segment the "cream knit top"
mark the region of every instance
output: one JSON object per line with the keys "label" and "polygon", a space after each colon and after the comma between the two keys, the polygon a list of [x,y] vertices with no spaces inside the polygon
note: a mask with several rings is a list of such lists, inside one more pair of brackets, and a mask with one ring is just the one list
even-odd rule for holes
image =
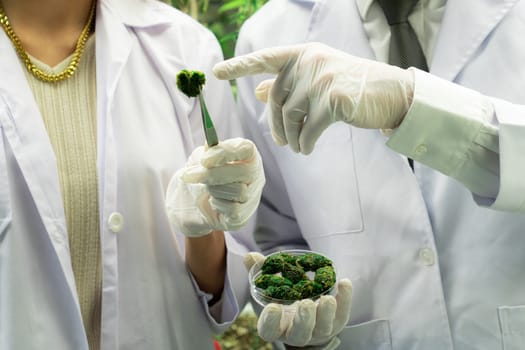
{"label": "cream knit top", "polygon": [[[76,72],[72,77],[58,83],[42,82],[26,71],[26,76],[42,115],[56,157],[67,226],[72,264],[81,311],[90,349],[95,350],[100,349],[100,329],[102,274],[101,266],[97,176],[96,165],[97,149],[96,126],[96,89],[95,42],[93,34],[88,41]],[[70,57],[52,68],[32,57],[32,61],[42,70],[55,73],[63,70],[69,63]]]}

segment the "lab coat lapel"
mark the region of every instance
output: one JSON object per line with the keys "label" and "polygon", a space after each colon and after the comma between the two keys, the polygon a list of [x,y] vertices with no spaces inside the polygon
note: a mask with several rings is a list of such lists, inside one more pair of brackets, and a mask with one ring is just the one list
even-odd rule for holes
{"label": "lab coat lapel", "polygon": [[118,81],[128,60],[133,45],[131,32],[136,28],[143,28],[168,23],[170,18],[163,13],[164,7],[152,7],[141,1],[115,0],[100,0],[97,11],[96,34],[97,89],[98,117],[97,129],[98,137],[98,161],[99,179],[104,179],[100,186],[99,197],[101,201],[101,210],[105,211],[103,205],[114,202],[114,196],[116,192],[115,186],[111,187],[115,193],[104,192],[111,190],[104,185],[108,183],[115,184],[116,172],[109,171],[112,167],[116,170],[116,156],[114,152],[114,142],[111,115],[119,111],[112,111],[112,104]]}
{"label": "lab coat lapel", "polygon": [[100,1],[97,13],[96,30],[96,50],[97,72],[97,101],[99,106],[104,109],[96,111],[101,115],[105,115],[107,111],[103,108],[107,108],[116,88],[116,84],[131,51],[131,38],[127,27],[123,24],[121,19],[113,11],[111,7],[111,1]]}
{"label": "lab coat lapel", "polygon": [[375,57],[367,36],[362,25],[362,21],[355,1],[341,0],[310,0],[315,2],[311,17],[310,30],[307,37],[307,41],[317,41],[347,52],[353,55],[365,58],[374,59]]}
{"label": "lab coat lapel", "polygon": [[430,72],[443,78],[453,81],[473,56],[484,40],[513,6],[519,0],[448,0],[441,28],[434,52],[435,52],[430,69]]}
{"label": "lab coat lapel", "polygon": [[110,169],[116,166],[116,156],[114,152],[114,145],[111,113],[116,113],[110,109],[119,78],[131,52],[132,42],[128,29],[116,15],[111,10],[109,1],[101,1],[97,14],[96,30],[97,94],[97,119],[98,155],[97,164],[100,184],[99,197],[101,201],[100,209],[104,211],[105,195],[115,195],[104,191],[111,190],[104,185],[109,182],[114,184],[113,179],[109,179],[105,176],[116,176]]}
{"label": "lab coat lapel", "polygon": [[42,117],[26,79],[22,65],[6,35],[0,30],[1,73],[0,86],[0,110],[0,122],[3,127],[7,141],[14,155],[45,227],[46,231],[55,250],[73,297],[76,301],[76,291],[70,256],[64,210],[63,207],[56,160]]}

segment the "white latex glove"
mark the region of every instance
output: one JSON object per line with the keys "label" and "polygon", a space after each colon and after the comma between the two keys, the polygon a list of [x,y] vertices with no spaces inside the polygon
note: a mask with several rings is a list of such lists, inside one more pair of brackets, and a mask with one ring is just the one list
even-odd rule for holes
{"label": "white latex glove", "polygon": [[[314,301],[307,299],[295,302],[294,304],[285,306],[272,303],[265,306],[258,318],[257,328],[259,336],[267,342],[279,341],[286,344],[287,349],[294,349],[298,347],[304,349],[329,350],[336,349],[340,342],[337,336],[343,329],[349,321],[352,298],[352,285],[350,279],[342,279],[337,283],[337,296],[325,295]],[[245,256],[244,263],[248,270],[256,263],[263,264],[265,257],[259,253],[251,252]]]}
{"label": "white latex glove", "polygon": [[218,145],[210,148],[200,147],[196,148],[190,156],[184,168],[177,171],[170,181],[167,191],[165,204],[170,221],[183,233],[189,237],[198,237],[208,234],[214,230],[224,231],[240,229],[255,211],[259,203],[265,179],[261,158],[256,147],[251,141],[241,138],[222,140]]}
{"label": "white latex glove", "polygon": [[353,56],[319,43],[310,43],[297,45],[264,49],[219,63],[214,68],[214,74],[220,79],[233,79],[244,76],[265,73],[278,74],[276,79],[263,81],[256,89],[255,93],[258,100],[269,103],[269,124],[275,142],[280,145],[289,144],[293,151],[308,154],[312,152],[316,141],[325,129],[333,122],[341,121],[363,128],[392,129],[398,126],[407,112],[412,99],[414,81],[413,72],[386,64]]}

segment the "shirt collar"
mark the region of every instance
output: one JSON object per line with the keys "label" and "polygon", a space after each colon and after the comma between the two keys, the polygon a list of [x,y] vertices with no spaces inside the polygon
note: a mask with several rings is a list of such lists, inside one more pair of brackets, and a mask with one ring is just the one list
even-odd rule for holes
{"label": "shirt collar", "polygon": [[[363,21],[368,15],[368,10],[369,12],[371,5],[376,1],[374,0],[355,0],[357,5],[358,10],[361,17]],[[419,0],[419,2],[417,6],[423,6],[433,8],[437,8],[441,7],[445,5],[447,1],[445,0]]]}
{"label": "shirt collar", "polygon": [[370,7],[374,1],[375,0],[356,0],[356,4],[360,15],[362,19],[366,18],[368,12],[370,8]]}

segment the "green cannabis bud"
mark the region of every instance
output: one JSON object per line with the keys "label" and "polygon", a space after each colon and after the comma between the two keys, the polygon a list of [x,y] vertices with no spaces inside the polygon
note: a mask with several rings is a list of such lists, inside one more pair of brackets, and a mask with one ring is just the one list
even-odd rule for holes
{"label": "green cannabis bud", "polygon": [[199,95],[204,85],[206,80],[204,72],[193,70],[187,70],[185,69],[180,71],[177,75],[176,79],[176,83],[179,90],[189,97],[195,97]]}
{"label": "green cannabis bud", "polygon": [[263,289],[265,289],[269,287],[270,286],[276,286],[274,287],[286,285],[291,286],[292,286],[292,282],[289,280],[279,275],[263,274],[256,279],[255,283],[256,287]]}
{"label": "green cannabis bud", "polygon": [[325,257],[318,254],[311,253],[307,253],[297,258],[297,264],[301,266],[305,271],[316,271],[318,268],[326,266],[332,266],[332,261]]}
{"label": "green cannabis bud", "polygon": [[305,272],[300,266],[296,266],[288,263],[286,263],[283,268],[281,272],[283,277],[289,279],[292,283],[296,283],[300,281],[308,278],[305,273]]}
{"label": "green cannabis bud", "polygon": [[316,270],[315,274],[314,281],[320,284],[326,289],[332,286],[335,282],[336,276],[335,277],[335,272],[332,266],[326,266],[320,268]]}
{"label": "green cannabis bud", "polygon": [[266,258],[261,268],[262,272],[265,274],[272,274],[274,273],[281,272],[286,262],[283,256],[283,254],[276,254],[270,256]]}
{"label": "green cannabis bud", "polygon": [[273,287],[275,286],[270,286],[264,291],[264,295],[277,299],[288,300],[299,300],[301,299],[301,295],[298,291],[287,285],[283,285],[285,286]]}

